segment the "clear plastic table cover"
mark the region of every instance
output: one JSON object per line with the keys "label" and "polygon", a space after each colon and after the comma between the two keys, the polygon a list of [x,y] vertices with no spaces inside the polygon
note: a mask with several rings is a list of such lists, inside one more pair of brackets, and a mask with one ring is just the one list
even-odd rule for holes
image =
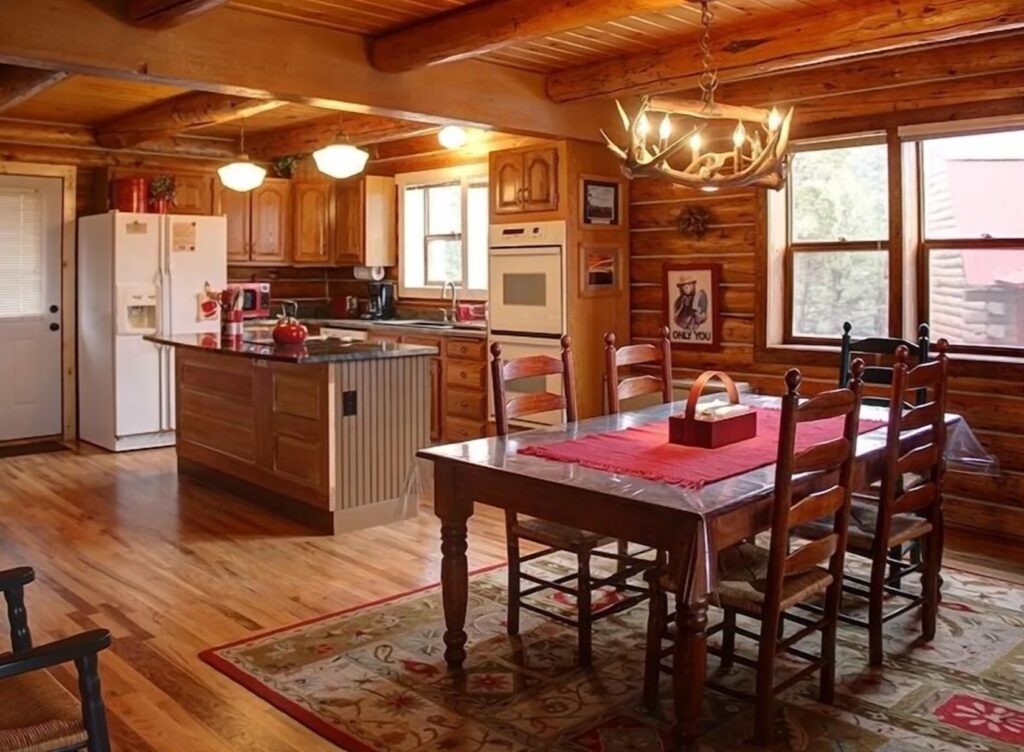
{"label": "clear plastic table cover", "polygon": [[[431,457],[443,458],[496,469],[514,475],[526,476],[628,498],[637,498],[691,512],[705,519],[750,499],[763,496],[773,488],[775,468],[772,464],[695,489],[630,475],[589,468],[580,465],[520,454],[525,447],[542,446],[667,420],[668,415],[682,413],[686,403],[677,402],[619,414],[593,418],[574,423],[523,431],[504,437],[493,437],[424,449],[420,455],[426,458],[416,462],[405,492],[419,498],[432,498],[433,477]],[[988,475],[998,475],[998,460],[987,452],[960,415],[947,414],[948,433],[946,451],[947,468]],[[860,456],[885,446],[887,427],[860,434],[857,447]],[[779,409],[780,398],[757,395],[742,395],[742,402],[759,408]],[[862,419],[887,421],[889,408],[864,405],[861,412]]]}

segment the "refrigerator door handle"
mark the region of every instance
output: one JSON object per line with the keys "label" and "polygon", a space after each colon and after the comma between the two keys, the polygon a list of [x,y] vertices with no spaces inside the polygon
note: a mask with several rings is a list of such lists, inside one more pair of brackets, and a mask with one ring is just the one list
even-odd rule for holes
{"label": "refrigerator door handle", "polygon": [[158,345],[158,389],[159,411],[159,431],[165,430],[165,409],[164,400],[165,388],[164,377],[165,371],[164,367],[165,345]]}

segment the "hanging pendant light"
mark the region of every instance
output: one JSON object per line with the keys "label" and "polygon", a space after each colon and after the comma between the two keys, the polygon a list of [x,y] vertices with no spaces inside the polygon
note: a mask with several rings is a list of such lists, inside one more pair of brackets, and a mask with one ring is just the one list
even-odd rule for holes
{"label": "hanging pendant light", "polygon": [[[643,97],[636,117],[631,119],[617,100],[616,105],[629,139],[629,147],[621,148],[602,130],[607,146],[623,161],[622,170],[628,178],[647,177],[663,178],[691,188],[712,192],[725,188],[762,187],[777,190],[784,187],[788,174],[788,144],[794,111],[791,107],[784,114],[774,107],[770,110],[758,108],[720,104],[715,101],[715,92],[719,84],[711,52],[710,29],[713,19],[709,0],[701,0],[703,70],[700,77],[701,100],[685,101],[672,97]],[[714,127],[714,138],[722,130],[730,148],[719,153],[710,148],[715,139],[706,132],[709,126]],[[651,131],[651,116],[659,120],[657,143],[647,144]],[[681,124],[683,132],[671,143],[670,136]],[[683,151],[688,144],[690,157],[687,161]]]}
{"label": "hanging pendant light", "polygon": [[342,133],[343,120],[339,117],[338,142],[327,146],[313,152],[313,157],[317,167],[321,172],[333,178],[342,179],[356,175],[364,170],[370,153],[347,142]]}
{"label": "hanging pendant light", "polygon": [[239,160],[223,166],[218,169],[218,175],[223,185],[228,188],[240,192],[247,192],[253,190],[263,184],[267,173],[266,169],[250,161],[245,151],[245,144],[244,140],[245,130],[243,121],[241,126],[240,141],[240,151]]}

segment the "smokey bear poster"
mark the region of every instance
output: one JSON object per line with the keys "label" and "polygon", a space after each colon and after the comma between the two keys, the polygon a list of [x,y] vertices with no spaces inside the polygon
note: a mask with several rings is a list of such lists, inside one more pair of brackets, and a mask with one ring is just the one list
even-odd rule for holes
{"label": "smokey bear poster", "polygon": [[720,349],[720,266],[716,264],[692,265],[681,265],[667,264],[665,268],[665,295],[666,315],[672,346],[684,349]]}

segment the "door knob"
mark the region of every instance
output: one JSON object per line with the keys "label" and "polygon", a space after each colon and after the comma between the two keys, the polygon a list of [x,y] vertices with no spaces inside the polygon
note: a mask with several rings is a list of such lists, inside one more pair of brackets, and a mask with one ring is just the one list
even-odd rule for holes
{"label": "door knob", "polygon": [[49,307],[49,311],[52,313],[56,313],[60,310],[58,306],[54,304]]}
{"label": "door knob", "polygon": [[48,328],[52,331],[57,331],[60,329],[60,325],[57,323],[51,323]]}

